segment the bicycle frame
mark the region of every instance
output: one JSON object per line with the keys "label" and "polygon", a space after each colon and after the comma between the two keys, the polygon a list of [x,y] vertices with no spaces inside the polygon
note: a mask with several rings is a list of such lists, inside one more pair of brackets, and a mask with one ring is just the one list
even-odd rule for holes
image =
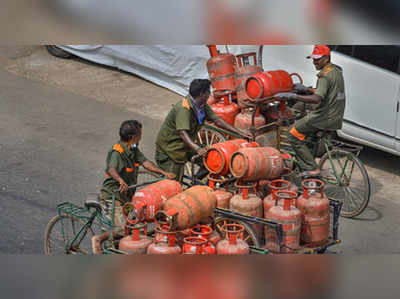
{"label": "bicycle frame", "polygon": [[[103,218],[102,214],[95,210],[88,216],[83,214],[89,213],[89,209],[86,207],[80,207],[68,202],[62,203],[57,206],[58,214],[61,220],[61,229],[62,235],[65,245],[65,251],[68,252],[74,249],[74,244],[80,244],[85,237],[89,228],[91,228],[96,218],[98,219],[100,223],[109,226],[111,230],[114,226],[115,197],[113,194],[112,199],[112,216],[111,223]],[[79,230],[74,236],[72,240],[68,244],[65,236],[63,219],[63,215],[71,215],[77,218],[86,221]],[[111,234],[111,238],[113,238],[113,234]]]}

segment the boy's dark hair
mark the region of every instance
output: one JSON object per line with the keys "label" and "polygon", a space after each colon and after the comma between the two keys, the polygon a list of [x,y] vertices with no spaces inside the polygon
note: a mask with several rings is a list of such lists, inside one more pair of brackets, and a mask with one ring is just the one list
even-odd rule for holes
{"label": "boy's dark hair", "polygon": [[190,84],[189,90],[189,94],[194,98],[198,97],[201,94],[207,91],[211,91],[210,90],[211,81],[207,79],[194,79]]}
{"label": "boy's dark hair", "polygon": [[121,141],[126,142],[128,142],[132,137],[136,137],[139,133],[142,127],[142,125],[139,121],[135,120],[127,120],[123,122],[120,127],[119,133]]}

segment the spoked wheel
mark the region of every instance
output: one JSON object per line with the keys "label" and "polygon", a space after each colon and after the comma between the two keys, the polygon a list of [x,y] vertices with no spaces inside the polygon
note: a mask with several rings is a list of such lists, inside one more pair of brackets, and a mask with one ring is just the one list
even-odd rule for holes
{"label": "spoked wheel", "polygon": [[94,235],[93,231],[90,227],[84,232],[78,238],[72,248],[65,248],[74,238],[86,222],[72,215],[66,214],[63,215],[57,215],[51,219],[47,226],[44,241],[44,251],[46,255],[61,254],[89,254],[92,252],[91,247],[91,239]]}
{"label": "spoked wheel", "polygon": [[342,150],[332,150],[321,158],[320,163],[321,175],[325,183],[325,193],[328,198],[334,199],[343,202],[343,204],[340,215],[343,217],[351,218],[361,214],[367,206],[370,199],[371,194],[369,177],[363,164],[353,153]]}
{"label": "spoked wheel", "polygon": [[239,224],[243,226],[244,228],[243,235],[242,233],[241,239],[243,240],[250,246],[259,248],[260,246],[259,240],[257,238],[256,234],[250,225],[240,220],[236,220],[231,218],[223,217],[219,217],[214,221],[215,229],[216,229],[218,233],[220,233],[222,237],[225,237],[223,230],[222,232],[222,227],[226,224]]}
{"label": "spoked wheel", "polygon": [[[222,134],[216,130],[210,128],[202,127],[198,132],[196,138],[194,142],[202,147],[209,147],[216,143],[222,142],[226,140],[223,134]],[[192,166],[190,162],[185,163],[184,176],[192,178],[192,171],[191,166]],[[199,171],[200,167],[199,165],[195,164],[194,167],[194,174],[195,174]],[[204,178],[201,182],[206,181]]]}

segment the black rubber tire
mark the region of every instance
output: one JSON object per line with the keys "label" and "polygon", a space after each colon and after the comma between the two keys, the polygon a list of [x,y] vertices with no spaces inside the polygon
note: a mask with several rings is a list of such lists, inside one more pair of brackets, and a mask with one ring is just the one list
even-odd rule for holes
{"label": "black rubber tire", "polygon": [[[61,254],[89,254],[92,252],[91,243],[91,239],[94,235],[93,230],[89,227],[85,236],[82,241],[80,250],[75,251],[65,251],[65,242],[62,236],[61,229],[61,217],[64,225],[65,230],[67,226],[67,222],[72,224],[73,233],[67,236],[68,232],[64,231],[64,235],[66,235],[67,240],[71,240],[71,239],[80,229],[84,225],[84,221],[72,215],[66,214],[61,215],[57,215],[52,218],[47,225],[44,237],[44,252],[46,255]],[[52,248],[52,246],[57,240],[59,244],[58,250]],[[76,223],[76,225],[73,224]]]}
{"label": "black rubber tire", "polygon": [[253,229],[250,225],[243,221],[227,217],[217,217],[214,222],[214,226],[218,233],[220,233],[223,238],[224,234],[221,230],[221,225],[219,224],[226,222],[227,224],[231,224],[231,223],[235,224],[239,224],[243,226],[245,235],[244,234],[244,239],[248,238],[249,239],[245,240],[248,245],[250,246],[259,248],[260,247],[260,243]]}
{"label": "black rubber tire", "polygon": [[[340,215],[347,218],[352,218],[358,216],[364,211],[368,204],[370,199],[371,193],[370,181],[366,170],[361,160],[352,153],[342,150],[332,150],[330,153],[336,163],[334,163],[336,172],[340,167],[339,172],[341,172],[344,164],[338,162],[342,159],[347,159],[354,162],[354,168],[352,175],[348,181],[348,182],[343,181],[341,182],[348,186],[340,186],[338,187],[334,184],[325,183],[325,192],[329,199],[330,198],[343,202],[343,204]],[[321,176],[325,178],[330,177],[332,178],[330,169],[332,169],[328,154],[327,152],[321,159],[319,164],[321,171]],[[345,171],[350,170],[347,165]],[[357,194],[362,192],[362,195]]]}
{"label": "black rubber tire", "polygon": [[54,45],[47,45],[45,46],[48,52],[52,55],[56,57],[65,59],[69,59],[73,57],[73,54],[69,53],[58,47]]}

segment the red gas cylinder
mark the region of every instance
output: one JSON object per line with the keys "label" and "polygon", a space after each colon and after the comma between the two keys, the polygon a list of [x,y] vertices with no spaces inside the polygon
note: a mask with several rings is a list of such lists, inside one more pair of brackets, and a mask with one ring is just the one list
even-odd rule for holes
{"label": "red gas cylinder", "polygon": [[184,244],[183,245],[182,250],[182,254],[197,254],[195,255],[203,254],[203,249],[205,245],[206,245],[208,241],[202,237],[190,236],[183,239]]}
{"label": "red gas cylinder", "polygon": [[215,193],[210,187],[204,186],[196,185],[172,197],[166,201],[163,206],[163,210],[158,211],[156,215],[156,220],[160,225],[164,224],[169,225],[170,230],[182,230],[193,226],[203,220],[207,220],[213,213],[216,206],[217,200]]}
{"label": "red gas cylinder", "polygon": [[219,175],[224,176],[229,173],[229,164],[232,154],[241,148],[248,147],[258,147],[258,144],[254,142],[249,142],[243,139],[234,139],[214,144],[208,150],[206,154],[203,158],[204,165],[208,169],[210,173]]}
{"label": "red gas cylinder", "polygon": [[131,235],[129,235],[121,239],[119,243],[119,250],[123,251],[129,254],[145,254],[148,246],[152,243],[152,239],[144,235],[141,235],[140,231],[145,228],[147,224],[141,223],[136,223],[138,224],[131,225],[127,224],[132,231]]}
{"label": "red gas cylinder", "polygon": [[181,248],[177,245],[176,240],[176,232],[171,232],[159,227],[156,227],[156,236],[153,243],[149,245],[148,249],[147,250],[147,254],[180,254],[181,252]]}
{"label": "red gas cylinder", "polygon": [[[245,108],[238,114],[237,115],[234,122],[234,127],[243,131],[250,132],[250,129],[252,125],[252,120],[254,109],[252,108]],[[264,116],[259,113],[257,110],[254,114],[254,128],[258,128],[266,124],[266,121]]]}
{"label": "red gas cylinder", "polygon": [[[289,182],[285,180],[278,179],[270,182],[268,185],[271,193],[263,199],[264,215],[265,219],[270,208],[278,204],[275,196],[276,192],[289,189],[290,184]],[[283,200],[278,203],[282,206],[283,206]]]}
{"label": "red gas cylinder", "polygon": [[[238,182],[234,184],[238,191],[238,193],[231,198],[230,203],[229,209],[233,211],[241,213],[245,215],[263,218],[263,212],[262,199],[257,196],[256,183],[243,184]],[[258,224],[253,224],[251,225],[256,232],[259,238],[262,236],[263,226]]]}
{"label": "red gas cylinder", "polygon": [[149,222],[153,222],[156,212],[160,209],[163,202],[169,198],[181,192],[182,192],[182,186],[178,181],[165,179],[150,185],[149,185],[135,193],[132,198],[132,202],[134,205],[137,211],[142,210],[144,219],[140,219]]}
{"label": "red gas cylinder", "polygon": [[303,195],[298,198],[297,203],[297,207],[301,212],[303,216],[302,226],[301,239],[308,246],[318,246],[324,244],[329,239],[330,215],[329,200],[325,195],[323,191],[324,187],[324,182],[316,179],[307,179],[302,182],[303,190]]}
{"label": "red gas cylinder", "polygon": [[218,56],[219,54],[219,52],[216,46],[217,45],[207,45],[208,49],[209,47],[210,56],[213,57]]}
{"label": "red gas cylinder", "polygon": [[[177,231],[176,233],[177,239],[177,244],[181,247],[183,247],[183,240],[187,237],[191,236],[192,235],[191,230],[191,228],[187,228],[187,229]],[[167,225],[165,225],[167,231],[169,228],[169,226]]]}
{"label": "red gas cylinder", "polygon": [[261,72],[254,75],[248,78],[245,86],[248,97],[253,100],[272,96],[275,94],[283,92],[290,92],[293,88],[293,83],[292,76],[298,76],[302,83],[302,79],[297,73],[290,74],[285,71],[281,70],[277,70],[275,71],[271,71]]}
{"label": "red gas cylinder", "polygon": [[207,242],[203,247],[202,255],[203,254],[216,254],[216,249],[214,245],[211,241],[210,239],[213,232],[213,230],[210,226],[206,225],[195,225],[191,230],[192,236],[202,237],[203,238],[207,240]]}
{"label": "red gas cylinder", "polygon": [[229,202],[233,195],[232,193],[228,191],[228,184],[227,184],[225,189],[219,187],[219,183],[220,184],[228,181],[225,179],[220,179],[211,174],[208,175],[209,187],[212,188],[215,192],[215,194],[217,198],[217,207],[219,208],[228,209],[229,207]]}
{"label": "red gas cylinder", "polygon": [[225,239],[218,242],[217,247],[217,254],[224,255],[242,255],[249,254],[250,250],[248,244],[244,241],[238,238],[240,234],[242,234],[244,230],[243,226],[238,224],[226,224],[222,227],[222,231],[225,232]]}
{"label": "red gas cylinder", "polygon": [[[296,195],[295,193],[288,191],[279,191],[275,193],[278,202],[284,200],[283,207],[279,205],[271,207],[266,215],[266,220],[282,224],[283,236],[283,242],[284,246],[282,252],[285,253],[294,253],[300,246],[300,238],[302,218],[301,212],[293,205]],[[266,239],[266,245],[267,249],[274,253],[279,253],[279,244],[276,230],[271,227],[267,226],[265,235]]]}
{"label": "red gas cylinder", "polygon": [[271,147],[258,147],[256,148],[242,148],[240,149],[232,155],[230,163],[230,170],[232,175],[242,181],[257,181],[261,179],[274,179],[279,178],[284,169],[283,159],[280,152],[276,149]]}
{"label": "red gas cylinder", "polygon": [[213,111],[224,120],[231,125],[234,125],[235,118],[236,116],[240,111],[240,109],[237,104],[233,103],[231,97],[234,91],[230,90],[217,90],[214,92],[214,96],[217,100],[218,101],[210,106]]}
{"label": "red gas cylinder", "polygon": [[235,90],[235,63],[236,63],[234,55],[227,53],[223,54],[220,54],[216,56],[210,58],[207,62],[207,66],[209,77],[211,81],[212,85],[215,90]]}
{"label": "red gas cylinder", "polygon": [[[236,68],[235,78],[236,84],[236,89],[238,101],[248,99],[248,97],[245,88],[245,84],[247,79],[251,76],[255,74],[263,71],[263,69],[257,65],[256,56],[256,52],[251,52],[253,53],[248,53],[237,55],[238,66]],[[252,65],[250,61],[251,57],[254,60]]]}

